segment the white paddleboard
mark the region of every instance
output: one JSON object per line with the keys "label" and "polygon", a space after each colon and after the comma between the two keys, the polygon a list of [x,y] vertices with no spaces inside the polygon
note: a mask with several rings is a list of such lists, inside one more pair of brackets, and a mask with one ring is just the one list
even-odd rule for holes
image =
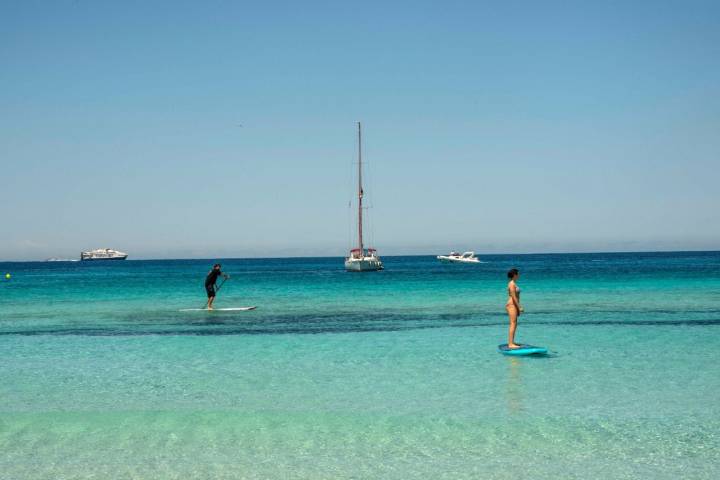
{"label": "white paddleboard", "polygon": [[200,308],[182,309],[178,310],[182,312],[199,311],[246,311],[253,310],[257,308],[256,306],[248,306],[246,307],[241,307],[219,308],[215,308],[211,310],[204,308]]}

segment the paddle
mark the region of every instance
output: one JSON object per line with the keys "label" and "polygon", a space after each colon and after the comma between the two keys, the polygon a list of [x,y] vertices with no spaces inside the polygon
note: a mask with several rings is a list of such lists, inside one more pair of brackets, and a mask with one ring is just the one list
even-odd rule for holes
{"label": "paddle", "polygon": [[[220,284],[215,290],[216,295],[222,287],[226,281],[227,281],[228,277],[224,277],[222,282]],[[205,304],[202,308],[205,309],[207,308],[209,303],[209,299],[208,299]]]}

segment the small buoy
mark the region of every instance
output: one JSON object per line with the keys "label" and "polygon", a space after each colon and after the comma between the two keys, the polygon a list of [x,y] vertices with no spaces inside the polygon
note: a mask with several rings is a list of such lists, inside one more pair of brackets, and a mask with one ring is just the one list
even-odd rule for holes
{"label": "small buoy", "polygon": [[11,274],[10,273],[6,273],[5,278],[9,280],[11,278]]}

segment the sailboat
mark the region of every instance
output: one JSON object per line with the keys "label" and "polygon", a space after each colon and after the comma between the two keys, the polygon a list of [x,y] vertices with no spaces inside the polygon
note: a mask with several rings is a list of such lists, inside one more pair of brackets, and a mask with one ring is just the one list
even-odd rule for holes
{"label": "sailboat", "polygon": [[376,271],[384,269],[383,264],[374,248],[364,248],[363,239],[363,221],[362,217],[363,209],[362,165],[362,150],[361,125],[358,121],[358,243],[357,247],[350,250],[350,254],[345,260],[345,269],[348,271]]}

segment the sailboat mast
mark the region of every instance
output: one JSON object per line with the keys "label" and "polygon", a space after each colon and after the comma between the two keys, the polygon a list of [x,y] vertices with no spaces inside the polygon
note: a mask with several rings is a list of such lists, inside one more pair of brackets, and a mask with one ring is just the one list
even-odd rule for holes
{"label": "sailboat mast", "polygon": [[361,132],[361,123],[358,121],[358,244],[361,257],[364,256],[362,226],[362,201],[363,197],[362,180],[362,155]]}

